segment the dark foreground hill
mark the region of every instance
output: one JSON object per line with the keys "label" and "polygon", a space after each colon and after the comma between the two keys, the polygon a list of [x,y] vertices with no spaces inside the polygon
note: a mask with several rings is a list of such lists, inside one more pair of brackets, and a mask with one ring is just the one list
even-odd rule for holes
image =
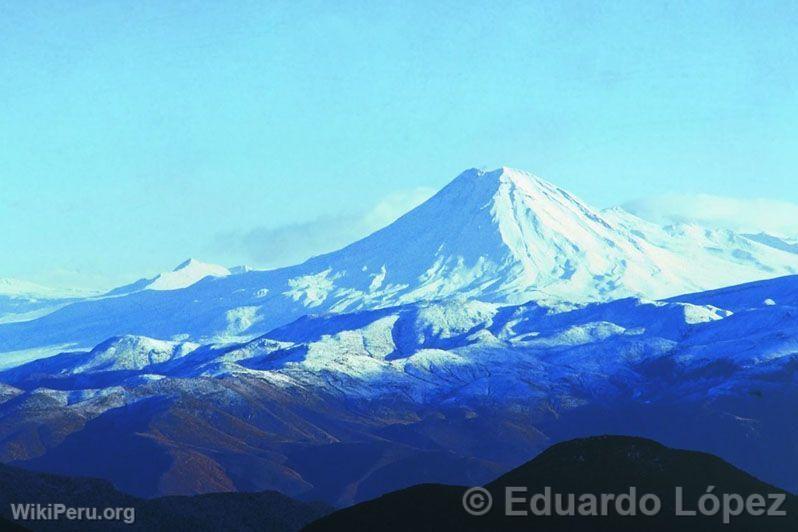
{"label": "dark foreground hill", "polygon": [[152,499],[143,499],[120,492],[109,483],[102,480],[43,474],[0,464],[0,530],[23,530],[12,523],[11,504],[59,504],[76,508],[98,508],[100,512],[106,508],[133,508],[133,523],[130,518],[131,512],[120,511],[116,520],[70,520],[62,518],[55,521],[26,519],[15,521],[28,530],[64,530],[87,531],[95,530],[164,531],[216,531],[223,530],[246,531],[295,531],[332,510],[325,505],[298,501],[276,492],[240,493],[220,493],[191,496],[171,496]]}
{"label": "dark foreground hill", "polygon": [[[553,446],[528,463],[484,486],[493,498],[492,508],[483,516],[471,516],[464,509],[463,498],[467,488],[441,485],[421,485],[395,492],[323,517],[306,528],[310,532],[334,530],[435,530],[539,530],[543,531],[692,530],[798,531],[798,497],[786,493],[780,509],[787,514],[783,516],[752,516],[744,509],[741,515],[728,515],[729,524],[724,524],[724,494],[728,495],[729,514],[738,513],[736,493],[756,512],[767,512],[773,501],[768,495],[784,493],[709,454],[671,449],[650,440],[628,437],[602,436],[570,441]],[[636,516],[620,514],[631,512],[628,499],[617,509],[614,500],[607,504],[607,515],[590,515],[590,501],[581,497],[590,493],[600,499],[602,494],[630,494],[632,487],[636,488]],[[683,488],[682,511],[696,510],[700,498],[707,493],[712,485],[711,493],[717,497],[721,507],[714,516],[676,516],[676,487]],[[536,505],[540,513],[546,513],[546,487],[552,488],[548,513],[557,514],[556,494],[562,494],[562,509],[569,510],[568,494],[575,494],[574,511],[578,516],[532,515],[529,499],[535,494],[541,494]],[[646,494],[655,495],[661,503],[661,510],[654,516],[643,516],[641,498]],[[509,503],[513,511],[528,514],[524,516],[506,516],[508,486],[519,488],[513,496],[527,500]],[[480,509],[485,499],[475,495],[472,501]],[[706,508],[711,511],[714,505],[708,497]],[[594,508],[602,514],[600,501]],[[761,505],[757,495],[765,499]]]}

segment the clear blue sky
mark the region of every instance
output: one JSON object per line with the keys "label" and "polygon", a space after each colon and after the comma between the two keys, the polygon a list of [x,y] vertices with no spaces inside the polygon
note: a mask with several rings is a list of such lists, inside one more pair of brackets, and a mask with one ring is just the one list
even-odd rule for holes
{"label": "clear blue sky", "polygon": [[[189,255],[228,265],[249,261],[265,265],[287,259],[274,234],[300,236],[316,228],[363,225],[378,204],[398,204],[439,187],[467,167],[508,165],[533,171],[599,206],[672,192],[798,200],[798,4],[791,2],[250,2],[57,2],[0,1],[0,275],[59,285],[106,286],[171,267]],[[262,234],[263,249],[252,251]]]}

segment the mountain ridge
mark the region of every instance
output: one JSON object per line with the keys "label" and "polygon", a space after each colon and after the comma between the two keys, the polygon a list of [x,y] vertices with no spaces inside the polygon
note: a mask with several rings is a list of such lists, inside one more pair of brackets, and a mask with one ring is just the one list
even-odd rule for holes
{"label": "mountain ridge", "polygon": [[[150,283],[111,297],[80,301],[22,323],[0,324],[0,352],[42,349],[53,345],[89,348],[112,336],[131,334],[167,340],[188,340],[202,343],[250,339],[307,314],[322,312],[343,313],[446,298],[476,299],[493,304],[511,304],[533,300],[549,306],[564,307],[637,295],[653,299],[798,272],[798,255],[728,232],[689,227],[660,228],[621,211],[600,212],[561,188],[530,174],[504,167],[493,171],[471,169],[462,173],[431,198],[386,227],[335,252],[311,258],[302,264],[268,271],[244,271],[222,276],[206,276],[207,268],[197,267],[201,278],[180,289],[181,283],[163,282],[169,290],[150,290]],[[181,271],[199,263],[187,263]]]}
{"label": "mountain ridge", "polygon": [[69,507],[96,508],[101,511],[105,508],[123,508],[119,521],[68,520],[64,518],[52,522],[18,519],[16,523],[37,530],[71,530],[76,531],[103,530],[200,530],[211,531],[225,529],[285,532],[297,531],[310,521],[329,512],[332,508],[320,503],[308,503],[295,500],[276,492],[222,493],[193,496],[176,496],[151,499],[141,499],[119,491],[108,482],[100,479],[45,474],[0,464],[0,529],[18,530],[10,527],[11,504],[63,504]]}
{"label": "mountain ridge", "polygon": [[[727,525],[721,515],[688,517],[676,515],[675,489],[682,488],[685,509],[694,509],[698,499],[712,486],[715,493],[738,494],[743,497],[757,494],[764,497],[778,490],[710,454],[673,449],[648,439],[624,436],[597,436],[563,442],[550,447],[528,462],[484,485],[484,491],[492,496],[492,503],[481,515],[469,515],[463,507],[467,487],[431,484],[418,485],[337,511],[310,524],[306,531],[381,529],[386,530],[569,530],[611,531],[622,530],[693,530],[697,531],[750,530],[789,531],[798,524],[798,496],[784,493],[783,516],[738,515],[730,518]],[[573,516],[557,517],[556,508],[569,508],[569,502],[549,502],[552,516],[535,516],[530,509],[530,497],[536,494],[544,495],[547,489],[567,500],[569,493],[581,502],[581,495],[588,494],[597,498],[605,494],[621,495],[634,489],[637,497],[647,494],[656,495],[661,504],[660,511],[650,518],[638,510],[632,515],[620,513],[615,504],[609,504],[607,515],[577,515],[575,503]],[[508,501],[506,488],[514,488],[517,501]],[[508,506],[516,512],[514,516],[505,511]],[[482,506],[468,506],[481,510]]]}
{"label": "mountain ridge", "polygon": [[[794,383],[798,365],[798,275],[664,301],[625,299],[559,310],[533,303],[505,306],[470,300],[423,302],[343,314],[323,313],[306,316],[250,341],[205,345],[128,336],[114,337],[87,351],[67,352],[0,372],[0,459],[40,470],[113,478],[119,487],[145,496],[239,489],[277,489],[293,496],[311,495],[335,504],[362,501],[383,491],[424,481],[481,482],[499,467],[511,467],[543,444],[586,434],[617,432],[651,437],[672,445],[710,451],[772,483],[794,490],[798,461],[791,443],[798,434],[790,419],[798,397]],[[138,459],[120,467],[112,449],[125,449]],[[359,463],[343,470],[332,464]]]}

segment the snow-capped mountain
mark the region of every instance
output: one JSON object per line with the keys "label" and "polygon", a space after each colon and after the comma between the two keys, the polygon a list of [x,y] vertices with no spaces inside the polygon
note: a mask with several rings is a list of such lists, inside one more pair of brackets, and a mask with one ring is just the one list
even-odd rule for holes
{"label": "snow-capped mountain", "polygon": [[34,283],[22,280],[7,278],[0,278],[0,296],[33,298],[42,299],[54,299],[59,297],[63,297],[63,293],[53,289]]}
{"label": "snow-capped mountain", "polygon": [[[374,497],[409,482],[454,481],[475,485],[554,441],[586,434],[618,432],[654,437],[672,445],[712,451],[777,484],[793,488],[798,460],[794,453],[798,322],[798,276],[777,277],[798,272],[798,255],[788,241],[685,224],[658,227],[617,208],[600,211],[544,180],[504,167],[491,172],[469,169],[429,200],[385,228],[338,251],[313,258],[297,266],[266,271],[228,270],[188,260],[174,271],[91,298],[81,299],[35,319],[0,326],[0,459],[50,471],[109,478],[124,489],[142,495],[271,489],[341,504]],[[119,452],[132,459],[120,464]]]}
{"label": "snow-capped mountain", "polygon": [[174,290],[188,287],[207,277],[224,277],[230,275],[231,272],[225,267],[201,262],[195,259],[191,258],[177,266],[173,271],[161,274],[148,284],[145,289],[154,290]]}
{"label": "snow-capped mountain", "polygon": [[0,323],[8,323],[31,320],[44,315],[86,295],[74,290],[67,290],[51,288],[27,281],[8,278],[0,278]]}
{"label": "snow-capped mountain", "polygon": [[251,338],[310,313],[347,312],[458,297],[499,305],[534,300],[550,306],[569,306],[630,296],[657,298],[798,272],[798,254],[729,231],[711,230],[691,225],[659,227],[618,209],[599,212],[571,194],[531,174],[507,168],[492,171],[467,170],[430,199],[385,228],[338,251],[313,258],[300,265],[268,271],[246,271],[231,276],[226,269],[189,261],[175,271],[127,290],[111,292],[115,297],[79,302],[27,323],[0,325],[0,352],[69,344],[88,348],[109,337],[129,334],[200,341]]}
{"label": "snow-capped mountain", "polygon": [[[506,167],[490,172],[475,170],[464,172],[431,199],[382,230],[334,254],[308,261],[322,271],[331,288],[362,272],[358,287],[364,293],[379,292],[395,303],[445,298],[454,295],[474,297],[487,301],[516,303],[529,300],[579,302],[610,300],[633,295],[658,298],[694,290],[713,288],[750,280],[798,272],[798,256],[759,244],[731,232],[706,230],[692,226],[659,231],[642,220],[616,210],[602,214],[569,193],[531,174]],[[393,258],[383,250],[398,250]]]}
{"label": "snow-capped mountain", "polygon": [[152,278],[143,278],[133,283],[116,288],[108,292],[106,296],[115,296],[124,295],[144,290],[168,291],[186,288],[208,277],[225,277],[234,273],[239,273],[243,271],[240,267],[230,270],[222,266],[203,262],[193,258],[190,258],[176,266],[172,271],[162,273]]}

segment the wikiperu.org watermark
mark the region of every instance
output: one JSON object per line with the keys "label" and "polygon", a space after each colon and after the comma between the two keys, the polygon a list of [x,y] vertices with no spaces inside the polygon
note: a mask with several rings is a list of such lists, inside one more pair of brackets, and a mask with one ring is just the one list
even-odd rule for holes
{"label": "wikiperu.org watermark", "polygon": [[[552,487],[547,487],[541,492],[530,493],[527,487],[504,487],[502,514],[507,517],[600,517],[604,516],[655,517],[663,511],[663,502],[657,494],[641,493],[633,486],[623,493],[583,494],[553,492]],[[731,523],[735,517],[746,515],[753,516],[783,517],[787,515],[784,505],[786,498],[785,493],[754,494],[718,493],[715,486],[708,486],[703,494],[691,501],[687,500],[683,488],[676,486],[674,494],[674,507],[670,509],[676,517],[716,516],[725,524]],[[486,488],[474,487],[466,491],[462,499],[463,509],[472,516],[484,516],[493,510],[493,495]]]}
{"label": "wikiperu.org watermark", "polygon": [[19,522],[31,521],[110,521],[119,522],[130,525],[135,523],[135,507],[108,507],[104,508],[71,506],[59,503],[11,503],[10,506],[12,519]]}

